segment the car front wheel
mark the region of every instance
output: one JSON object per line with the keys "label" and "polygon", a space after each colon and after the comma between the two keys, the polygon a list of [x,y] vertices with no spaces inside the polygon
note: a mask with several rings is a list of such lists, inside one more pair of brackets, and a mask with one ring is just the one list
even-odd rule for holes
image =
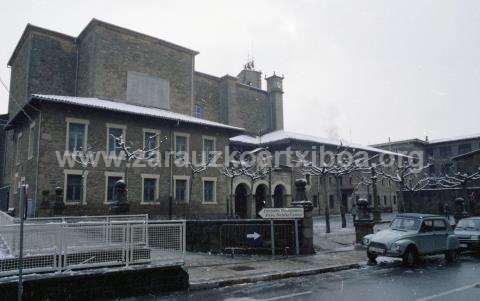
{"label": "car front wheel", "polygon": [[403,264],[406,266],[411,267],[415,265],[418,261],[418,254],[415,248],[413,247],[409,247],[405,252],[402,258]]}
{"label": "car front wheel", "polygon": [[458,250],[450,250],[445,253],[445,258],[447,261],[448,262],[452,263],[457,261],[458,257]]}
{"label": "car front wheel", "polygon": [[367,252],[367,256],[370,262],[371,260],[372,262],[376,260],[377,259],[377,255],[369,252]]}

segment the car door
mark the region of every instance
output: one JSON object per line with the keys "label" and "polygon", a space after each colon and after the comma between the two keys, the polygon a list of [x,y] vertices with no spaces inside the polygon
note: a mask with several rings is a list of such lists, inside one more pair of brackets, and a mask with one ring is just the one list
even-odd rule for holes
{"label": "car door", "polygon": [[426,254],[431,253],[433,252],[435,247],[434,238],[434,233],[433,220],[431,219],[424,219],[422,222],[418,235],[418,250],[420,254]]}
{"label": "car door", "polygon": [[441,219],[434,219],[433,224],[435,235],[434,234],[435,240],[435,252],[439,252],[444,251],[447,249],[447,241],[448,233],[447,226],[445,220]]}

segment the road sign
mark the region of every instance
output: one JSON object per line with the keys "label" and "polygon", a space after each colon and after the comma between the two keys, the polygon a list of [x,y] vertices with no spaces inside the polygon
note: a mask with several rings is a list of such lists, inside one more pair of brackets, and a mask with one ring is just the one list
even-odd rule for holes
{"label": "road sign", "polygon": [[253,239],[254,240],[258,239],[261,235],[256,232],[251,233],[253,234],[247,234],[247,238],[249,239]]}
{"label": "road sign", "polygon": [[247,243],[252,247],[261,247],[263,244],[263,240],[260,234],[256,231],[249,231],[246,236],[247,240]]}
{"label": "road sign", "polygon": [[265,219],[295,219],[304,218],[304,209],[302,208],[264,208],[259,212],[259,216]]}

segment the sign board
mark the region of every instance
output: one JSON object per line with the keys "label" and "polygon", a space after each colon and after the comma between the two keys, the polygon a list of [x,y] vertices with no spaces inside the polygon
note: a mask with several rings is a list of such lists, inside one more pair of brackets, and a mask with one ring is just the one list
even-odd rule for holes
{"label": "sign board", "polygon": [[253,226],[255,227],[247,227],[249,228],[246,232],[246,239],[249,246],[254,247],[261,247],[263,244],[263,240],[262,236],[257,232],[260,232],[258,228],[259,227]]}
{"label": "sign board", "polygon": [[260,215],[259,216],[265,219],[299,219],[304,218],[304,209],[302,208],[263,208],[258,214]]}

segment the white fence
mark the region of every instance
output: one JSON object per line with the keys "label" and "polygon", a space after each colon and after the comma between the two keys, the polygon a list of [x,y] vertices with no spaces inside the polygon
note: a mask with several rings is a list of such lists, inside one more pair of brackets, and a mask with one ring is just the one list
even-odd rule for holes
{"label": "white fence", "polygon": [[14,224],[16,219],[14,218],[2,211],[0,211],[0,226],[3,225]]}
{"label": "white fence", "polygon": [[[86,221],[76,222],[25,224],[24,233],[24,255],[23,268],[26,273],[60,271],[111,266],[127,266],[132,264],[149,263],[158,263],[172,261],[183,261],[185,250],[185,221],[132,221],[111,220],[107,222]],[[0,249],[0,276],[14,275],[18,273],[19,241],[20,236],[18,223],[0,226],[0,244],[4,244],[3,257]]]}

